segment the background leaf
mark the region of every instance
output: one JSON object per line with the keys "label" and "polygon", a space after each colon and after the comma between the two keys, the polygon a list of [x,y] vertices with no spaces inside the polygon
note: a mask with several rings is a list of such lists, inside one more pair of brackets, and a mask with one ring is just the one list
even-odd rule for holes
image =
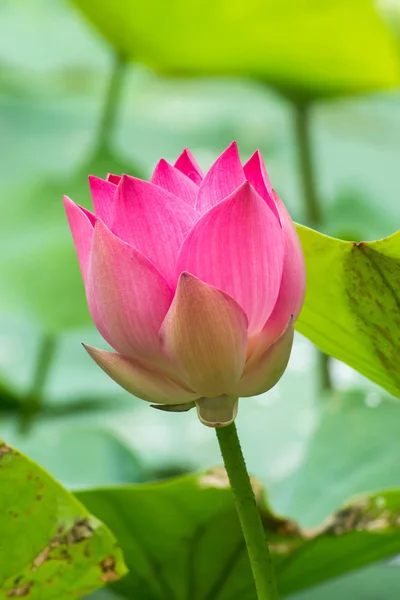
{"label": "background leaf", "polygon": [[[145,599],[194,597],[198,600],[217,598],[224,600],[234,597],[255,600],[255,592],[241,531],[224,469],[219,469],[202,474],[187,476],[159,484],[83,491],[77,495],[85,505],[112,528],[122,546],[130,571],[129,575],[115,585],[116,592],[126,598],[139,597]],[[325,526],[311,532],[300,532],[294,523],[274,516],[264,503],[260,485],[254,484],[273,555],[281,594],[286,595],[372,562],[397,553],[400,549],[400,530],[398,522],[400,509],[400,493],[396,491],[361,498],[337,512]]]}
{"label": "background leaf", "polygon": [[121,551],[108,528],[92,516],[81,503],[37,465],[9,446],[1,442],[0,447],[0,599],[27,596],[33,600],[44,600],[57,597],[61,600],[74,596],[78,598],[110,581],[114,581],[126,573]]}
{"label": "background leaf", "polygon": [[376,565],[372,567],[365,568],[355,573],[339,578],[333,582],[329,582],[318,587],[292,596],[290,596],[290,600],[337,600],[341,598],[344,600],[397,600],[400,586],[400,568],[395,564],[389,565]]}
{"label": "background leaf", "polygon": [[[380,489],[396,488],[400,486],[400,468],[397,458],[400,451],[400,439],[398,433],[398,425],[400,418],[400,406],[398,402],[376,390],[372,390],[366,394],[359,390],[347,390],[333,393],[330,397],[326,397],[320,407],[320,414],[316,428],[308,443],[304,458],[291,482],[290,492],[285,501],[282,495],[279,504],[286,513],[301,521],[302,525],[308,527],[315,527],[350,496],[368,492],[376,492]],[[338,440],[339,444],[334,448],[331,440]]]}
{"label": "background leaf", "polygon": [[[399,64],[394,40],[369,0],[353,0],[350,4],[337,0],[326,0],[322,4],[316,0],[301,2],[290,0],[284,2],[251,0],[245,4],[225,0],[187,5],[183,0],[175,0],[166,4],[160,0],[151,0],[145,4],[132,0],[128,2],[120,0],[99,3],[94,0],[74,0],[119,52],[167,73],[213,75],[245,75],[269,82],[292,93],[312,95],[357,92],[397,85],[399,81]],[[342,43],[337,44],[339,34]]]}

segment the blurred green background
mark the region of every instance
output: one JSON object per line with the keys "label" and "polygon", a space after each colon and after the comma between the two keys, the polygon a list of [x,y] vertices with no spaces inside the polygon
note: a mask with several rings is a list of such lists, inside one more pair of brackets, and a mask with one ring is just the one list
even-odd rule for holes
{"label": "blurred green background", "polygon": [[[368,2],[288,3],[287,11],[272,10],[271,31],[261,30],[254,13],[243,26],[246,36],[231,41],[225,31],[220,46],[200,47],[201,31],[208,26],[204,14],[192,32],[198,39],[183,34],[180,51],[172,49],[174,26],[182,32],[187,25],[172,13],[171,22],[153,21],[157,2],[143,3],[133,22],[118,19],[123,2],[80,3],[99,24],[122,53],[137,55],[139,61],[120,66],[113,47],[85,18],[75,5],[59,0],[2,0],[0,7],[0,208],[0,437],[17,446],[72,489],[102,484],[146,481],[221,463],[214,433],[200,424],[193,413],[171,414],[157,412],[123,392],[92,363],[79,342],[104,346],[90,322],[72,242],[61,203],[62,193],[90,206],[87,173],[126,172],[148,177],[160,156],[172,161],[188,145],[205,169],[234,138],[244,160],[257,148],[262,149],[273,184],[297,220],[343,239],[374,240],[399,230],[400,94],[396,89],[400,76],[396,31],[398,3],[379,3],[381,13]],[[241,401],[238,424],[249,469],[266,486],[273,509],[299,520],[304,527],[317,525],[350,495],[400,485],[400,408],[398,402],[340,362],[329,362],[331,383],[327,380],[326,364],[307,340],[298,334],[285,378],[266,395]],[[398,598],[400,572],[393,564],[373,567],[296,597],[313,600],[335,597],[369,599],[382,598],[373,586],[385,580],[387,599]],[[303,153],[312,152],[316,213],[306,201],[310,183],[301,168]],[[240,18],[238,6],[219,2],[220,15]],[[313,37],[312,24],[301,11],[307,7],[314,12],[320,37]],[[121,88],[119,98],[109,98],[110,84]],[[151,31],[151,23],[168,33],[164,36]],[[259,55],[260,38],[265,41],[265,57]]]}

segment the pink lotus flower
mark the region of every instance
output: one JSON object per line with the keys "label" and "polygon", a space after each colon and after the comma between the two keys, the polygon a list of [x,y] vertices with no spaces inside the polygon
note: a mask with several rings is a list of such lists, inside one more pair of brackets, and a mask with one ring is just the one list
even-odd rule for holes
{"label": "pink lotus flower", "polygon": [[186,410],[196,405],[200,421],[211,426],[228,425],[236,417],[238,397],[249,397],[265,392],[277,383],[286,368],[293,340],[294,323],[303,302],[305,283],[304,259],[294,225],[282,202],[272,188],[259,151],[242,167],[236,143],[231,143],[204,176],[190,152],[185,150],[173,166],[161,159],[149,182],[128,176],[109,175],[106,180],[89,177],[95,215],[65,197],[65,205],[83,276],[90,313],[99,332],[117,352],[110,352],[86,346],[90,355],[105,372],[127,391],[166,410]]}

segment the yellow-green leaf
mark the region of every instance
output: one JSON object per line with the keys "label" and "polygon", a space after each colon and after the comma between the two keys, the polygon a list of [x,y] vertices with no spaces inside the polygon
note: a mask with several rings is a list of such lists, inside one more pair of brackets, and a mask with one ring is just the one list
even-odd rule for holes
{"label": "yellow-green leaf", "polygon": [[329,237],[302,226],[297,226],[306,260],[307,272],[307,291],[304,306],[296,325],[297,329],[312,341],[324,352],[346,363],[394,395],[400,397],[400,372],[399,368],[400,346],[400,231],[385,239],[372,242],[347,242]]}
{"label": "yellow-green leaf", "polygon": [[354,93],[394,86],[399,83],[399,65],[395,42],[391,33],[378,14],[371,0],[354,0],[347,2],[340,0],[308,0],[301,2],[297,0],[249,0],[245,2],[232,2],[228,0],[209,0],[189,3],[184,0],[149,0],[142,2],[131,0],[73,0],[120,53],[164,72],[181,75],[236,75],[253,77],[298,94],[315,95]]}
{"label": "yellow-green leaf", "polygon": [[35,463],[0,440],[0,600],[7,600],[13,597],[27,597],[31,600],[63,600],[81,597],[109,582],[119,580],[127,571],[123,560],[122,553],[114,537],[107,527],[99,521],[71,494]]}

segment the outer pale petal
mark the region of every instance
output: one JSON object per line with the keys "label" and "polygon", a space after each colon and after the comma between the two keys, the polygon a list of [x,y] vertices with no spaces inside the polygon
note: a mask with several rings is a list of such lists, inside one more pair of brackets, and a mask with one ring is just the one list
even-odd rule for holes
{"label": "outer pale petal", "polygon": [[86,291],[90,311],[97,328],[110,345],[122,354],[136,358],[144,356],[155,360],[161,352],[158,333],[173,297],[173,292],[157,269],[137,250],[118,238],[99,220],[95,227]]}
{"label": "outer pale petal", "polygon": [[178,158],[174,165],[174,167],[180,171],[193,181],[196,185],[200,185],[203,179],[203,174],[197,162],[191,152],[186,148]]}
{"label": "outer pale petal", "polygon": [[241,163],[236,142],[233,142],[219,157],[210,168],[204,178],[199,190],[195,208],[200,212],[205,212],[228,196],[238,188],[245,180],[245,175]]}
{"label": "outer pale petal", "polygon": [[175,283],[174,268],[179,249],[188,232],[196,221],[198,217],[194,209],[190,207],[187,203],[152,183],[128,176],[123,175],[115,196],[115,210],[112,231],[120,238],[136,248],[154,264],[171,285]]}
{"label": "outer pale petal", "polygon": [[293,341],[294,331],[293,319],[291,319],[284,333],[255,361],[251,361],[247,363],[241,380],[235,385],[231,387],[229,393],[242,397],[254,396],[267,391],[273,387],[279,380],[282,376],[287,366],[289,359]]}
{"label": "outer pale petal", "polygon": [[257,150],[250,158],[244,166],[244,171],[246,178],[253,186],[260,196],[263,198],[279,220],[279,214],[274,200],[272,187],[265,166],[262,156],[260,151]]}
{"label": "outer pale petal", "polygon": [[114,183],[94,176],[89,176],[89,182],[95,214],[109,226],[111,226],[115,204],[115,195],[117,187]]}
{"label": "outer pale petal", "polygon": [[183,271],[188,271],[204,281],[228,293],[242,308],[248,316],[250,333],[259,332],[272,312],[278,296],[282,274],[284,244],[281,226],[273,213],[247,181],[229,197],[202,216],[183,243],[177,262],[177,274]]}
{"label": "outer pale petal", "polygon": [[198,186],[188,177],[179,170],[171,165],[166,160],[161,159],[157,165],[151,179],[152,183],[163,188],[186,202],[191,206],[194,207],[198,191]]}
{"label": "outer pale petal", "polygon": [[113,380],[130,393],[140,398],[149,402],[168,404],[186,404],[197,399],[197,395],[187,387],[183,386],[157,371],[147,368],[138,362],[134,360],[117,353],[110,352],[84,345],[85,349],[93,359]]}
{"label": "outer pale petal", "polygon": [[206,284],[186,272],[180,278],[174,299],[161,329],[161,335],[165,351],[185,374],[189,385],[201,396],[213,397],[225,393],[226,389],[239,380],[244,368],[247,342],[247,320],[245,314],[233,299],[226,294]]}
{"label": "outer pale petal", "polygon": [[93,226],[96,218],[88,211],[74,202],[66,196],[64,196],[64,204],[69,224],[73,238],[83,279],[86,284],[89,259],[93,234]]}

